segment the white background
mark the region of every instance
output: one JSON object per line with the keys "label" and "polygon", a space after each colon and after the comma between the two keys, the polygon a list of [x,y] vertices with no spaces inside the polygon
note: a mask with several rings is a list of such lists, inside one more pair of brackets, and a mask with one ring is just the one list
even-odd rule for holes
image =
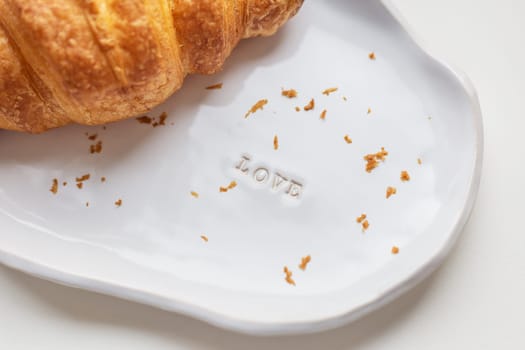
{"label": "white background", "polygon": [[467,73],[478,90],[485,122],[485,151],[483,175],[479,197],[471,219],[454,250],[441,268],[422,284],[388,306],[348,326],[321,334],[296,337],[256,338],[223,331],[191,319],[112,298],[63,287],[43,281],[0,267],[0,348],[9,350],[24,349],[82,350],[105,349],[220,349],[229,350],[288,349],[292,350],[339,349],[525,349],[525,71],[525,0],[393,0],[427,48]]}

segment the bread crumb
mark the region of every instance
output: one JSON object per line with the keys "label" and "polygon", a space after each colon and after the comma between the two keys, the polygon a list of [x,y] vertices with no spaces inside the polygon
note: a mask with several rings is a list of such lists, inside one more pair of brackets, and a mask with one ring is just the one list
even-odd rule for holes
{"label": "bread crumb", "polygon": [[102,149],[102,141],[98,141],[96,144],[90,145],[90,153],[93,154],[97,153],[101,153]]}
{"label": "bread crumb", "polygon": [[418,157],[417,162],[420,166],[422,163],[422,162],[421,158],[419,158]]}
{"label": "bread crumb", "polygon": [[324,109],[320,115],[320,119],[322,120],[325,120],[326,118],[327,111],[325,108],[325,111]]}
{"label": "bread crumb", "polygon": [[296,112],[300,112],[301,110],[301,108],[297,106],[295,108]]}
{"label": "bread crumb", "polygon": [[399,253],[400,249],[396,246],[393,246],[391,249],[391,253],[395,255]]}
{"label": "bread crumb", "polygon": [[225,193],[226,192],[227,192],[232,189],[236,187],[237,185],[236,181],[231,181],[229,185],[226,187],[221,187],[219,188],[219,192]]}
{"label": "bread crumb", "polygon": [[382,146],[381,151],[380,151],[374,154],[368,154],[364,156],[364,159],[367,163],[365,169],[369,173],[379,165],[379,161],[384,161],[386,156],[388,155],[388,152]]}
{"label": "bread crumb", "polygon": [[121,207],[122,203],[122,199],[119,198],[116,202],[115,200],[115,203],[114,203],[116,207]]}
{"label": "bread crumb", "polygon": [[247,117],[251,114],[253,114],[259,110],[263,110],[265,105],[269,102],[268,101],[267,99],[261,99],[251,107],[249,111],[245,114],[245,118],[249,118]]}
{"label": "bread crumb", "polygon": [[327,96],[328,96],[332,93],[338,91],[338,88],[336,87],[331,87],[333,88],[328,88],[323,91],[322,93]]}
{"label": "bread crumb", "polygon": [[345,102],[347,101],[347,97],[345,96],[342,97]]}
{"label": "bread crumb", "polygon": [[137,120],[137,121],[142,124],[151,124],[153,119],[148,116],[142,116],[135,119]]}
{"label": "bread crumb", "polygon": [[369,225],[370,227],[368,220],[364,220],[362,223],[362,229],[364,233],[367,229],[368,231]]}
{"label": "bread crumb", "polygon": [[274,150],[278,150],[279,148],[279,142],[278,137],[279,136],[275,135],[273,140],[273,144]]}
{"label": "bread crumb", "polygon": [[429,121],[433,119],[431,118],[433,117],[429,116],[427,118]]}
{"label": "bread crumb", "polygon": [[94,134],[89,136],[88,135],[88,139],[92,141],[96,140],[98,136],[98,134]]}
{"label": "bread crumb", "polygon": [[286,267],[285,265],[283,270],[285,274],[285,280],[288,284],[296,286],[294,285],[296,285],[294,280],[292,278],[292,271],[289,270],[287,266]]}
{"label": "bread crumb", "polygon": [[393,195],[397,193],[397,189],[394,187],[389,186],[389,188],[388,186],[386,192],[386,196],[387,200],[389,198]]}
{"label": "bread crumb", "polygon": [[209,240],[209,238],[205,235],[201,235],[200,237],[204,242],[208,242]]}
{"label": "bread crumb", "polygon": [[87,174],[83,175],[81,177],[77,177],[76,180],[77,182],[81,182],[86,181],[90,179],[90,174]]}
{"label": "bread crumb", "polygon": [[306,270],[308,264],[309,264],[311,260],[311,256],[309,255],[306,256],[301,258],[301,263],[299,264],[299,268],[304,271]]}
{"label": "bread crumb", "polygon": [[216,83],[218,84],[211,85],[206,87],[206,90],[213,90],[222,89],[223,85],[223,83]]}
{"label": "bread crumb", "polygon": [[108,129],[107,128],[105,125],[101,128],[104,130]]}
{"label": "bread crumb", "polygon": [[356,222],[358,223],[362,223],[367,217],[367,215],[363,213],[363,214],[360,215],[362,216],[357,217]]}
{"label": "bread crumb", "polygon": [[89,202],[86,202],[85,206],[86,204],[86,207],[89,207]]}
{"label": "bread crumb", "polygon": [[369,116],[372,112],[372,109],[369,107],[367,111],[367,113]]}
{"label": "bread crumb", "polygon": [[106,182],[106,177],[101,177],[100,181],[103,183]]}
{"label": "bread crumb", "polygon": [[349,135],[345,135],[344,137],[344,141],[345,139],[346,143],[351,144],[353,142],[351,138],[350,139]]}
{"label": "bread crumb", "polygon": [[163,112],[159,117],[159,121],[154,123],[152,126],[155,127],[160,126],[164,126],[165,124],[165,122],[168,116],[166,112]]}
{"label": "bread crumb", "polygon": [[67,186],[67,182],[65,180],[62,184],[64,187]]}
{"label": "bread crumb", "polygon": [[282,96],[284,96],[290,98],[296,98],[298,95],[297,91],[293,89],[288,89],[290,90],[282,90]]}
{"label": "bread crumb", "polygon": [[314,109],[315,105],[315,100],[312,98],[310,101],[304,108],[305,111],[309,111]]}
{"label": "bread crumb", "polygon": [[55,177],[52,181],[52,185],[50,189],[50,192],[54,193],[52,194],[57,194],[58,190],[58,181]]}
{"label": "bread crumb", "polygon": [[83,187],[83,183],[79,182],[81,183],[77,183],[76,186],[79,188],[77,189],[82,189]]}
{"label": "bread crumb", "polygon": [[376,56],[374,52],[370,52],[369,55],[368,54],[370,60],[375,60],[376,58]]}
{"label": "bread crumb", "polygon": [[193,196],[195,198],[199,198],[199,193],[195,192],[196,191],[192,191],[190,192],[191,196]]}
{"label": "bread crumb", "polygon": [[403,170],[401,173],[400,177],[401,181],[405,182],[410,180],[410,177],[407,171]]}

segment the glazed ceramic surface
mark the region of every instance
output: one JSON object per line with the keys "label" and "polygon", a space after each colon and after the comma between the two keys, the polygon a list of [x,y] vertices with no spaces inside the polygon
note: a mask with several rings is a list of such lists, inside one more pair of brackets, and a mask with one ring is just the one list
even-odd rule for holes
{"label": "glazed ceramic surface", "polygon": [[[465,79],[435,59],[417,45],[391,10],[379,1],[306,1],[301,13],[275,36],[242,42],[221,73],[211,77],[191,76],[173,97],[147,115],[157,122],[164,111],[168,116],[163,126],[141,123],[135,119],[100,127],[70,126],[37,136],[0,132],[0,260],[9,266],[56,282],[121,297],[196,317],[221,327],[249,333],[264,334],[311,332],[338,326],[380,306],[406,290],[431,272],[443,259],[467,219],[479,184],[482,150],[481,118],[475,93]],[[378,152],[383,147],[389,154],[370,172],[365,171],[365,155]],[[264,108],[244,117],[251,107],[264,98],[268,101]],[[365,231],[355,219],[365,212],[370,227]],[[296,89],[299,96],[291,99],[281,95],[282,89]],[[285,281],[284,266],[290,269],[295,286]],[[304,271],[297,266],[307,254],[312,258]],[[395,186],[397,193],[386,199],[386,188]],[[205,90],[207,86],[222,82],[223,89]],[[400,181],[401,171],[407,171],[411,181]],[[312,111],[303,110],[312,98],[316,102]],[[79,190],[76,179],[89,174]],[[54,178],[58,182],[57,194],[50,192]],[[89,152],[100,140],[102,152]],[[220,192],[234,180],[236,187]],[[330,94],[322,94],[327,88],[338,88]],[[277,135],[278,149],[273,146]]]}

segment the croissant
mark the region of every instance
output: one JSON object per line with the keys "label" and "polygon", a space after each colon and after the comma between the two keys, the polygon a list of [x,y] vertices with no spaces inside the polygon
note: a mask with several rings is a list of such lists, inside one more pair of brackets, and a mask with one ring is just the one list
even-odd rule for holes
{"label": "croissant", "polygon": [[304,0],[0,0],[0,129],[5,129],[37,133],[74,122],[89,125],[97,125],[130,117],[144,112],[161,103],[180,88],[187,74],[211,74],[217,72],[241,38],[271,35],[300,9]]}

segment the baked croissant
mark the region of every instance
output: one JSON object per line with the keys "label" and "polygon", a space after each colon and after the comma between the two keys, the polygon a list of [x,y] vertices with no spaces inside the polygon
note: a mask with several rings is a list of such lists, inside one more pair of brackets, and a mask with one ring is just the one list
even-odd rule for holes
{"label": "baked croissant", "polygon": [[218,71],[240,39],[262,35],[271,35],[299,10],[304,0],[0,0],[0,128],[36,133],[73,122],[90,125],[97,125],[122,119],[142,113],[161,103],[182,86],[185,75],[193,73],[210,74]]}

